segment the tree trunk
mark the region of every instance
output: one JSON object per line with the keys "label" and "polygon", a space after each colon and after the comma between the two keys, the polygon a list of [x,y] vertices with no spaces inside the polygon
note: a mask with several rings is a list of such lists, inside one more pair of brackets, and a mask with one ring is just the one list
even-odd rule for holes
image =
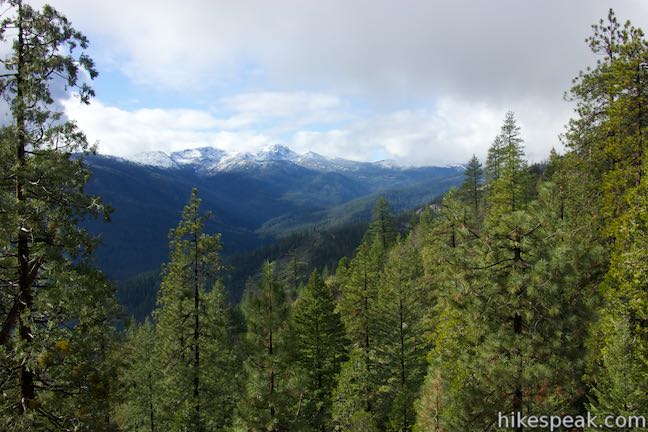
{"label": "tree trunk", "polygon": [[202,424],[200,416],[200,348],[199,342],[200,328],[199,316],[200,314],[199,281],[199,259],[198,242],[199,240],[196,233],[194,233],[195,254],[194,259],[194,327],[193,336],[194,358],[193,396],[194,398],[195,422],[198,432],[200,432],[202,428]]}
{"label": "tree trunk", "polygon": [[[31,311],[33,304],[33,297],[29,267],[30,255],[28,227],[24,225],[24,218],[19,222],[18,231],[17,251],[18,257],[18,330],[19,338],[28,344],[32,342],[33,336],[30,324]],[[17,153],[18,165],[15,183],[16,187],[15,191],[16,199],[21,207],[26,200],[24,192],[24,183],[21,176],[26,163],[26,156],[27,134],[25,122],[25,112],[23,86],[24,88],[24,50],[25,46],[23,30],[22,11],[22,5],[19,1],[18,6],[18,59],[16,81],[16,101]],[[31,372],[23,362],[19,370],[19,414],[24,414],[30,402],[35,396],[35,391],[32,370]]]}

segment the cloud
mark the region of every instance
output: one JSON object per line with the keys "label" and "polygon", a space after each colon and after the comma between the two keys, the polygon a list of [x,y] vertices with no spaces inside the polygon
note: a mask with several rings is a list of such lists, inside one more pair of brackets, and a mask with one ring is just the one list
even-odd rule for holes
{"label": "cloud", "polygon": [[[314,150],[327,155],[366,160],[390,158],[409,164],[465,162],[474,152],[483,158],[508,109],[516,112],[525,137],[529,159],[543,160],[551,147],[561,147],[557,137],[570,116],[572,107],[561,99],[576,74],[595,61],[583,40],[591,33],[591,24],[607,14],[608,0],[554,0],[527,2],[516,0],[469,1],[369,0],[342,1],[260,0],[157,0],[94,2],[90,8],[85,0],[52,0],[91,40],[97,65],[126,74],[139,92],[142,106],[156,106],[146,101],[146,88],[157,94],[181,95],[185,101],[201,100],[196,109],[124,109],[98,103],[84,111],[66,105],[66,112],[94,137],[100,139],[105,153],[122,154],[149,149],[169,150],[208,144],[231,150],[250,150],[269,142],[283,141],[300,151]],[[628,18],[641,27],[648,27],[648,3],[638,0],[624,0],[613,3],[620,20]]]}
{"label": "cloud", "polygon": [[[483,161],[488,147],[498,132],[508,107],[448,98],[440,99],[433,109],[400,110],[378,115],[362,117],[346,116],[342,126],[320,130],[309,128],[307,124],[296,123],[279,129],[275,123],[265,124],[265,116],[276,115],[278,124],[283,120],[290,121],[294,116],[288,102],[286,110],[270,113],[266,111],[266,105],[275,106],[268,99],[278,98],[287,101],[304,99],[304,94],[291,95],[286,94],[256,99],[247,94],[231,98],[227,106],[235,113],[233,117],[219,118],[205,111],[184,109],[139,109],[129,111],[95,102],[89,106],[83,106],[70,99],[64,102],[66,114],[78,122],[91,141],[100,140],[100,153],[124,156],[130,156],[141,151],[152,150],[174,151],[193,147],[210,146],[230,151],[253,151],[264,145],[280,142],[288,145],[298,152],[314,151],[328,156],[367,161],[390,159],[405,165],[439,165],[466,162],[474,152]],[[518,120],[526,141],[527,155],[533,161],[545,159],[551,147],[561,147],[557,137],[568,117],[568,109],[550,116],[541,108],[530,106],[520,106]],[[345,106],[344,101],[319,95],[313,99],[322,103],[311,103],[311,114],[335,106]],[[241,124],[231,119],[242,118],[251,119]]]}
{"label": "cloud", "polygon": [[[354,96],[389,105],[403,104],[449,94],[494,102],[505,98],[532,97],[558,100],[574,75],[592,60],[583,41],[590,32],[590,25],[606,15],[610,3],[605,0],[550,0],[539,2],[523,2],[516,0],[471,1],[467,0],[435,1],[404,0],[400,2],[359,0],[355,1],[243,0],[235,1],[157,0],[94,2],[90,8],[85,0],[53,0],[54,4],[70,16],[80,29],[90,33],[101,57],[115,61],[122,70],[136,82],[178,90],[202,91],[206,88],[228,89],[242,84],[265,88],[280,88],[284,91],[327,89],[345,97]],[[639,26],[648,24],[648,5],[638,0],[627,0],[614,3],[620,17],[633,19]]]}
{"label": "cloud", "polygon": [[[431,110],[403,110],[369,118],[353,123],[349,128],[326,131],[299,131],[293,136],[292,147],[301,151],[312,149],[328,156],[340,156],[360,160],[388,158],[405,165],[440,165],[466,162],[474,153],[484,161],[488,147],[498,133],[508,107],[499,106],[449,98],[444,98]],[[562,148],[558,136],[569,116],[568,108],[551,115],[532,105],[520,105],[517,117],[525,142],[527,157],[532,161],[539,161],[546,158],[551,148]]]}
{"label": "cloud", "polygon": [[242,131],[234,132],[215,129],[222,121],[205,112],[194,110],[170,109],[142,109],[129,111],[114,107],[107,106],[96,100],[89,106],[84,106],[71,99],[63,101],[66,115],[77,123],[86,134],[90,142],[98,142],[99,153],[126,157],[145,151],[159,150],[169,152],[190,148],[208,146],[234,151],[250,151],[271,142],[271,137],[251,131]]}
{"label": "cloud", "polygon": [[215,107],[216,111],[223,111],[232,114],[227,120],[229,127],[238,128],[263,123],[279,123],[279,129],[288,129],[299,125],[331,123],[342,120],[349,115],[348,111],[349,107],[336,95],[321,93],[302,92],[293,93],[283,92],[251,92],[238,94],[220,99]]}
{"label": "cloud", "polygon": [[73,97],[63,100],[64,111],[68,118],[75,120],[91,141],[99,141],[100,153],[122,156],[129,156],[139,152],[152,150],[173,151],[194,147],[211,146],[231,151],[251,151],[278,139],[281,134],[304,126],[323,125],[350,117],[344,111],[345,103],[337,96],[319,93],[248,92],[218,100],[217,110],[144,108],[129,110],[107,105],[97,100],[89,106],[80,105]]}

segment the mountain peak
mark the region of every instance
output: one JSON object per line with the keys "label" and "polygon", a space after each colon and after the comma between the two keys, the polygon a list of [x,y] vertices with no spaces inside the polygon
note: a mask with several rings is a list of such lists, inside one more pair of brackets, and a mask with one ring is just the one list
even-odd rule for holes
{"label": "mountain peak", "polygon": [[177,166],[170,156],[165,153],[161,151],[144,151],[136,154],[129,159],[130,161],[140,165],[145,165],[158,167],[163,168],[172,168]]}
{"label": "mountain peak", "polygon": [[168,154],[161,151],[151,151],[138,154],[128,159],[138,164],[153,166],[161,168],[170,168],[187,167],[204,174],[208,174],[226,171],[245,170],[266,165],[270,163],[288,163],[323,172],[353,172],[372,167],[379,167],[392,170],[399,170],[405,168],[390,160],[385,160],[371,163],[367,162],[359,162],[336,157],[331,158],[312,151],[299,154],[288,147],[278,143],[261,147],[257,152],[230,152],[207,146],[182,150]]}
{"label": "mountain peak", "polygon": [[264,147],[259,150],[256,154],[258,160],[291,160],[298,156],[295,152],[286,146],[279,144],[273,144]]}
{"label": "mountain peak", "polygon": [[200,165],[208,167],[216,164],[226,155],[225,151],[211,147],[200,147],[198,148],[188,149],[171,153],[170,158],[179,165]]}

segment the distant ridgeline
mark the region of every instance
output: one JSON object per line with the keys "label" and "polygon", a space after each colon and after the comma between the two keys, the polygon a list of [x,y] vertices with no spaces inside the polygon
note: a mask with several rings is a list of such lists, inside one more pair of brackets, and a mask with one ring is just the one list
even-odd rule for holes
{"label": "distant ridgeline", "polygon": [[[193,187],[197,188],[203,201],[203,208],[212,212],[213,216],[206,224],[207,232],[221,232],[224,256],[245,255],[258,248],[272,244],[276,239],[300,232],[325,231],[367,222],[377,196],[384,196],[396,213],[417,208],[439,196],[462,181],[463,170],[462,166],[408,168],[398,167],[389,162],[365,163],[339,159],[329,159],[314,153],[299,155],[282,146],[272,146],[253,154],[228,154],[212,148],[193,149],[167,155],[160,152],[143,153],[128,160],[100,155],[87,157],[86,161],[93,172],[86,190],[101,197],[115,209],[109,224],[89,222],[90,231],[101,234],[102,242],[96,254],[98,266],[112,279],[122,281],[130,280],[138,286],[145,280],[148,287],[156,278],[161,264],[168,259],[168,232],[176,223]],[[235,279],[243,277],[239,269],[232,269]],[[350,236],[349,241],[355,241],[351,249],[359,242],[359,236]],[[330,255],[336,259],[347,253],[347,248],[342,248],[344,253]]]}

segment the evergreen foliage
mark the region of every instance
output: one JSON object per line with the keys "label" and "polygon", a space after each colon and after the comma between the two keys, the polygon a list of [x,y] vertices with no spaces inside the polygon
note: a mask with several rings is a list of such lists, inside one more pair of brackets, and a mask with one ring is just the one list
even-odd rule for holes
{"label": "evergreen foliage", "polygon": [[483,188],[482,183],[484,173],[480,162],[474,154],[473,156],[469,161],[464,172],[464,180],[459,190],[462,201],[471,208],[472,217],[477,221],[480,217],[480,207],[482,203]]}
{"label": "evergreen foliage", "polygon": [[233,406],[233,390],[231,362],[232,356],[229,329],[229,318],[226,308],[222,286],[216,283],[210,292],[206,287],[216,281],[220,267],[219,251],[221,247],[219,234],[209,235],[204,232],[205,221],[210,215],[200,215],[200,201],[195,188],[176,228],[170,231],[170,261],[163,269],[163,279],[158,296],[158,306],[154,313],[156,321],[156,353],[162,369],[159,428],[167,430],[202,431],[224,426],[231,417]]}
{"label": "evergreen foliage", "polygon": [[[579,73],[569,95],[577,104],[578,117],[570,122],[567,138],[567,143],[572,151],[569,168],[581,177],[594,197],[585,207],[590,212],[586,216],[609,250],[609,266],[600,287],[605,300],[599,309],[601,320],[592,327],[592,334],[603,342],[601,349],[591,352],[591,381],[594,391],[590,397],[593,408],[600,412],[604,410],[645,412],[647,408],[645,398],[634,398],[628,387],[644,388],[648,387],[648,329],[648,316],[646,287],[648,283],[645,248],[648,229],[646,222],[646,198],[648,190],[646,186],[647,144],[644,137],[648,126],[646,73],[646,62],[648,58],[648,43],[642,30],[632,26],[629,21],[621,25],[612,9],[606,19],[593,26],[593,35],[587,40],[591,51],[602,56],[594,68]],[[627,382],[621,383],[618,377],[622,374],[627,376]],[[621,356],[626,356],[622,367]]]}
{"label": "evergreen foliage", "polygon": [[266,262],[263,267],[262,278],[253,291],[247,293],[242,305],[247,325],[245,371],[247,378],[245,393],[239,404],[235,430],[259,430],[276,431],[289,430],[294,422],[299,420],[298,402],[301,398],[297,393],[296,372],[290,368],[290,360],[292,356],[292,348],[290,344],[288,327],[290,310],[285,288],[277,279],[273,263]]}
{"label": "evergreen foliage", "polygon": [[117,310],[112,288],[89,263],[96,241],[78,225],[88,217],[108,216],[109,211],[98,198],[83,193],[89,174],[81,159],[71,155],[91,150],[83,133],[55,109],[52,89],[57,79],[61,79],[67,87],[77,89],[80,101],[87,104],[94,93],[81,76],[86,73],[91,79],[97,76],[92,60],[84,52],[89,42],[66,18],[50,6],[37,10],[19,0],[12,0],[3,5],[4,17],[0,26],[0,39],[6,48],[0,80],[0,93],[9,106],[8,118],[0,133],[0,285],[0,392],[0,430],[28,430],[75,429],[110,430],[111,379],[112,319]]}
{"label": "evergreen foliage", "polygon": [[296,363],[302,370],[304,375],[302,407],[303,416],[306,422],[313,430],[326,431],[331,430],[331,396],[341,364],[346,356],[346,340],[344,328],[338,312],[336,310],[336,303],[331,291],[317,273],[313,272],[293,308],[293,315],[292,319],[296,357]]}
{"label": "evergreen foliage", "polygon": [[422,267],[420,254],[411,235],[409,238],[396,243],[390,251],[382,274],[376,309],[380,318],[377,333],[379,340],[376,350],[377,361],[381,372],[381,392],[385,401],[383,409],[388,410],[387,430],[396,431],[410,431],[414,423],[415,415],[413,404],[424,376],[425,368],[425,357],[430,347],[424,339],[426,333],[423,317],[430,304],[429,294],[422,284]]}
{"label": "evergreen foliage", "polygon": [[[371,412],[378,409],[381,398],[379,394],[380,380],[377,366],[376,351],[379,337],[377,333],[377,328],[380,317],[376,307],[379,288],[380,276],[389,249],[393,244],[396,238],[393,220],[388,204],[384,199],[378,199],[375,205],[372,220],[366,234],[355,255],[344,272],[344,283],[341,287],[341,295],[339,307],[348,337],[352,348],[356,353],[363,352],[365,357],[361,363],[367,371],[363,406],[362,410],[376,421],[382,421]],[[337,409],[338,413],[346,412],[352,417],[356,415],[352,412]],[[338,424],[343,424],[351,419],[338,419]],[[348,406],[348,401],[343,402]]]}

